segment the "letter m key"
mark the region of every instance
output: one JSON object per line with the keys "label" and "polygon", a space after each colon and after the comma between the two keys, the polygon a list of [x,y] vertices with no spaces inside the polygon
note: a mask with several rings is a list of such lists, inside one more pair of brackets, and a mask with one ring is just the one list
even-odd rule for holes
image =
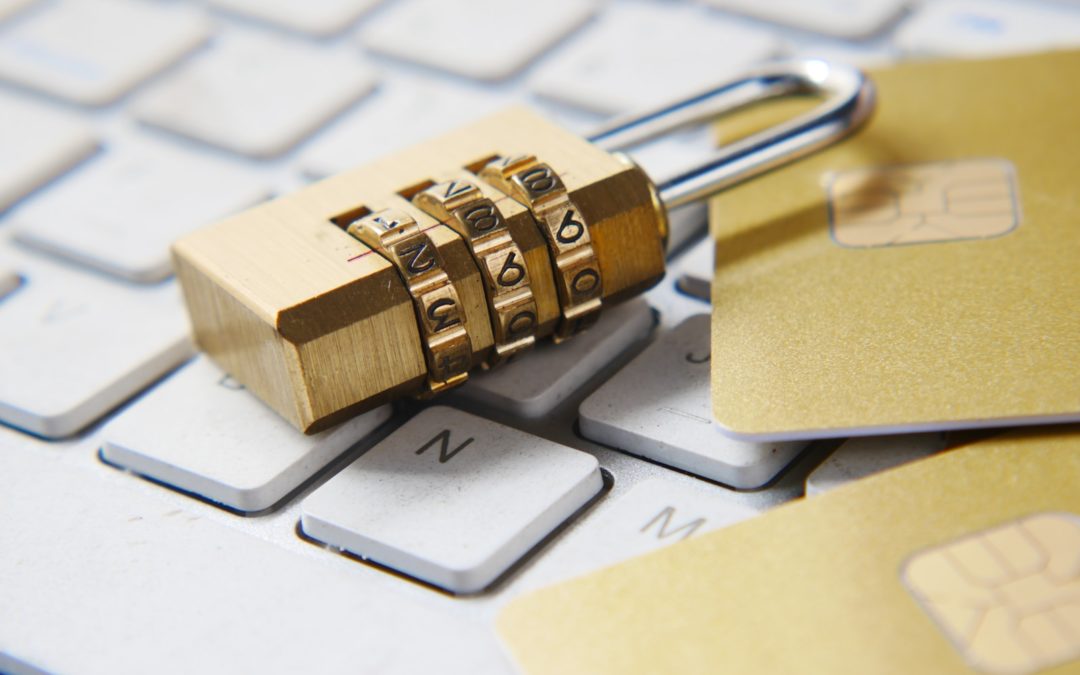
{"label": "letter m key", "polygon": [[459,445],[451,450],[450,447],[450,429],[444,429],[416,451],[415,455],[421,455],[436,443],[440,443],[439,458],[439,464],[448,462],[462,450],[469,445],[476,439],[469,437]]}
{"label": "letter m key", "polygon": [[705,522],[705,518],[700,517],[677,526],[673,526],[672,521],[676,509],[669,505],[662,510],[645,525],[638,532],[645,533],[656,526],[656,539],[665,539],[672,536],[679,535],[678,539],[683,540],[695,533]]}

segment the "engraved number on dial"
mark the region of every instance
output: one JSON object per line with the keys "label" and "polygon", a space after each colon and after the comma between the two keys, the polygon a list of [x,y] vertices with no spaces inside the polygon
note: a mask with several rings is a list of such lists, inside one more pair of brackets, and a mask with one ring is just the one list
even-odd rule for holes
{"label": "engraved number on dial", "polygon": [[453,309],[456,305],[454,301],[446,298],[440,298],[428,306],[426,313],[428,318],[436,324],[433,328],[433,332],[438,332],[452,326],[456,325],[460,322],[458,318],[449,318],[453,313]]}
{"label": "engraved number on dial", "polygon": [[541,195],[550,191],[556,187],[556,181],[551,172],[547,167],[537,167],[528,171],[521,176],[521,181],[533,195]]}
{"label": "engraved number on dial", "polygon": [[524,311],[517,314],[508,322],[508,329],[510,334],[515,335],[523,333],[531,329],[535,323],[536,319],[536,315],[532,312],[528,311]]}
{"label": "engraved number on dial", "polygon": [[436,258],[427,251],[428,247],[427,243],[422,242],[401,250],[401,255],[407,259],[406,267],[411,274],[420,274],[430,269],[436,264]]}
{"label": "engraved number on dial", "polygon": [[515,262],[516,257],[516,253],[511,251],[507,257],[501,269],[496,278],[497,282],[502,286],[511,287],[520,282],[524,275],[524,270],[523,266]]}
{"label": "engraved number on dial", "polygon": [[570,284],[575,293],[581,295],[588,294],[596,288],[600,280],[599,275],[594,269],[584,269],[577,273]]}
{"label": "engraved number on dial", "polygon": [[565,244],[573,243],[580,239],[585,231],[584,224],[574,218],[575,214],[574,209],[568,209],[565,214],[556,233],[556,237],[559,242]]}
{"label": "engraved number on dial", "polygon": [[470,209],[464,216],[464,221],[478,232],[486,232],[492,230],[501,223],[498,214],[492,206],[487,204],[483,204]]}
{"label": "engraved number on dial", "polygon": [[443,195],[444,199],[450,199],[466,192],[472,187],[470,184],[458,181],[449,181]]}

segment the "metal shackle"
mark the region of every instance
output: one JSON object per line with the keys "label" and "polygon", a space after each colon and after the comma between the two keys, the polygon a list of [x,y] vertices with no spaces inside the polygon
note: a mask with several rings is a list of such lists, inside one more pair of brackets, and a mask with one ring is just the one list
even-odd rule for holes
{"label": "metal shackle", "polygon": [[669,210],[694,202],[823,148],[855,130],[871,115],[875,102],[875,90],[872,82],[858,68],[812,59],[804,59],[766,64],[734,80],[661,107],[613,120],[592,133],[588,139],[600,148],[612,152],[634,147],[684,128],[775,98],[812,95],[825,98],[813,110],[714,150],[699,164],[654,181],[662,204]]}

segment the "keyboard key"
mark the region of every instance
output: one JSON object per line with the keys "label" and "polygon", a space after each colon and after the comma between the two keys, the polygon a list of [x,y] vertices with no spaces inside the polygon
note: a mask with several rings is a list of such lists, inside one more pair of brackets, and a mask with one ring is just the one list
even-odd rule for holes
{"label": "keyboard key", "polygon": [[650,479],[633,486],[626,494],[614,500],[607,498],[549,554],[542,557],[530,568],[525,584],[539,586],[614,564],[757,515],[758,511],[724,497],[723,489],[710,486],[690,485],[668,479]]}
{"label": "keyboard key", "polygon": [[[606,114],[618,113],[655,106],[659,102],[695,92],[735,75],[753,63],[773,55],[780,48],[779,40],[764,31],[720,19],[700,8],[629,4],[612,6],[598,22],[543,64],[531,81],[532,89],[543,96]],[[706,68],[690,68],[688,64],[709,64]]]}
{"label": "keyboard key", "polygon": [[0,78],[68,100],[87,105],[102,105],[114,101],[142,81],[165,68],[205,40],[209,32],[209,24],[200,13],[184,7],[127,0],[69,0],[49,6],[18,23],[0,42]]}
{"label": "keyboard key", "polygon": [[519,417],[532,418],[543,417],[631,347],[648,337],[655,323],[652,312],[645,300],[639,298],[604,310],[596,326],[560,345],[544,342],[516,358],[507,367],[476,373],[456,394],[467,400]]}
{"label": "keyboard key", "polygon": [[23,284],[0,304],[0,421],[44,437],[57,438],[75,434],[185,360],[193,353],[177,288],[173,284],[142,288],[123,285],[46,261],[20,256],[14,259],[0,249],[0,266],[11,267],[23,275]]}
{"label": "keyboard key", "polygon": [[882,30],[906,8],[907,0],[828,0],[808,3],[803,0],[771,0],[764,2],[753,0],[707,0],[708,3],[720,8],[795,27],[848,39],[866,38]]}
{"label": "keyboard key", "polygon": [[300,3],[296,0],[210,0],[211,4],[218,8],[300,32],[318,36],[328,36],[343,30],[380,0],[304,0]]}
{"label": "keyboard key", "polygon": [[[29,440],[20,445],[15,433],[0,427],[0,566],[1,669],[14,673],[152,673],[175,674],[235,672],[337,674],[387,672],[430,673],[443,671],[447,654],[460,654],[470,672],[495,673],[507,667],[491,636],[472,622],[448,620],[446,612],[433,611],[430,597],[412,597],[403,582],[371,583],[377,572],[326,557],[293,537],[290,522],[270,530],[233,518],[228,526],[207,515],[207,507],[107,468],[61,461],[71,455]],[[359,622],[371,622],[376,630],[358,630]],[[407,642],[390,636],[411,636]]]}
{"label": "keyboard key", "polygon": [[806,478],[806,495],[820,494],[845,484],[871,475],[931,455],[946,448],[945,436],[940,433],[927,433],[890,436],[857,438],[848,440]]}
{"label": "keyboard key", "polygon": [[404,0],[385,11],[364,26],[360,34],[360,41],[366,48],[398,58],[481,80],[498,80],[511,76],[588,19],[595,12],[596,3],[592,0],[548,0],[541,2],[526,0]]}
{"label": "keyboard key", "polygon": [[493,95],[481,89],[467,88],[433,80],[398,76],[380,85],[378,91],[320,135],[301,153],[300,164],[305,173],[320,178],[361,165],[384,155],[464,125],[500,108],[507,102],[505,98]]}
{"label": "keyboard key", "polygon": [[187,232],[254,203],[270,194],[262,180],[231,164],[159,143],[139,140],[111,147],[103,156],[18,210],[11,219],[17,223],[15,235],[21,242],[136,282],[157,282],[172,274],[168,248],[173,240]]}
{"label": "keyboard key", "polygon": [[470,593],[484,589],[553,530],[600,492],[603,483],[595,457],[444,406],[426,409],[317,490],[302,503],[302,528],[314,538],[457,593]]}
{"label": "keyboard key", "polygon": [[682,255],[675,263],[675,268],[678,272],[676,284],[678,289],[688,295],[709,303],[711,296],[711,287],[714,270],[714,260],[716,244],[711,236],[706,236]]}
{"label": "keyboard key", "polygon": [[91,153],[96,146],[96,141],[90,129],[75,118],[45,106],[8,94],[0,93],[0,116],[5,121],[0,127],[0,213],[25,195],[56,177]]}
{"label": "keyboard key", "polygon": [[806,444],[801,442],[755,443],[736,441],[722,434],[711,419],[710,366],[710,316],[703,314],[689,318],[672,331],[664,335],[584,401],[579,409],[581,433],[587,438],[733,487],[747,489],[760,487],[777,475]]}
{"label": "keyboard key", "polygon": [[112,421],[103,430],[102,456],[109,462],[240,511],[256,512],[273,506],[390,417],[391,406],[382,406],[326,431],[311,436],[300,433],[204,357],[199,357],[163,382]]}
{"label": "keyboard key", "polygon": [[668,277],[651,289],[645,292],[644,297],[659,315],[658,330],[665,332],[675,328],[689,318],[697,315],[708,310],[701,300],[689,296],[679,291],[671,277],[676,271],[676,266],[670,266]]}
{"label": "keyboard key", "polygon": [[371,89],[375,82],[375,74],[356,57],[330,52],[315,51],[301,42],[244,34],[235,34],[217,44],[183,69],[147,91],[135,101],[135,114],[142,121],[215,146],[253,157],[272,157],[290,148]]}
{"label": "keyboard key", "polygon": [[894,38],[898,46],[908,52],[957,56],[988,56],[1080,45],[1080,12],[1060,7],[1030,3],[1000,2],[996,0],[939,0],[922,5],[911,18],[901,25]]}

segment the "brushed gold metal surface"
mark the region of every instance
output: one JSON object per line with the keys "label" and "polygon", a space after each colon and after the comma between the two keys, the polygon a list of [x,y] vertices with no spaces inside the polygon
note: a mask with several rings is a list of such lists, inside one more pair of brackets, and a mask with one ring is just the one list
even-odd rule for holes
{"label": "brushed gold metal surface", "polygon": [[471,341],[463,321],[464,314],[458,292],[445,271],[445,264],[433,242],[410,215],[397,209],[384,209],[376,213],[363,217],[348,226],[348,232],[391,261],[401,275],[415,306],[428,370],[427,386],[433,394],[465,382],[471,361]]}
{"label": "brushed gold metal surface", "polygon": [[[312,432],[368,408],[373,407],[421,386],[426,372],[411,302],[391,264],[377,255],[364,256],[370,249],[337,228],[306,228],[301,212],[288,202],[259,206],[224,226],[201,230],[174,245],[174,267],[181,284],[197,344],[222,367],[285,418],[302,430]],[[366,351],[378,353],[387,367],[374,368],[354,356],[355,345],[366,345]]]}
{"label": "brushed gold metal surface", "polygon": [[466,170],[445,177],[450,178],[456,177],[471,180],[484,196],[492,200],[503,216],[512,239],[525,257],[531,289],[537,312],[537,325],[534,332],[537,339],[551,334],[561,314],[548,248],[531,211],[524,205],[484,182],[477,179],[476,175]]}
{"label": "brushed gold metal surface", "polygon": [[453,178],[436,184],[417,194],[413,199],[414,203],[430,215],[443,221],[461,236],[469,248],[484,280],[495,343],[489,363],[493,365],[534,344],[537,321],[537,310],[531,287],[527,261],[514,240],[499,209],[492,200],[483,194],[472,180]]}
{"label": "brushed gold metal surface", "polygon": [[567,191],[557,172],[531,155],[510,155],[490,161],[480,172],[480,177],[530,207],[540,224],[550,250],[562,314],[562,319],[555,330],[554,339],[559,342],[593,325],[598,319],[602,304],[603,286],[587,223],[581,211],[568,196]]}
{"label": "brushed gold metal surface", "polygon": [[530,208],[480,181],[473,175],[492,160],[521,147],[542,158],[561,179],[569,200],[579,208],[587,225],[605,304],[626,299],[657,283],[664,273],[664,215],[654,202],[655,189],[642,171],[523,108],[512,108],[448,134],[327,179],[194,232],[173,245],[173,258],[187,303],[196,342],[217,363],[298,428],[309,433],[390,400],[426,390],[429,370],[412,299],[395,266],[343,229],[356,220],[390,207],[408,213],[436,248],[461,303],[474,367],[491,360],[496,342],[484,278],[465,240],[446,223],[451,219],[433,217],[412,204],[412,197],[433,185],[455,177],[469,179],[502,213],[509,233],[523,255],[536,308],[536,339],[551,335],[562,316],[547,244]]}

